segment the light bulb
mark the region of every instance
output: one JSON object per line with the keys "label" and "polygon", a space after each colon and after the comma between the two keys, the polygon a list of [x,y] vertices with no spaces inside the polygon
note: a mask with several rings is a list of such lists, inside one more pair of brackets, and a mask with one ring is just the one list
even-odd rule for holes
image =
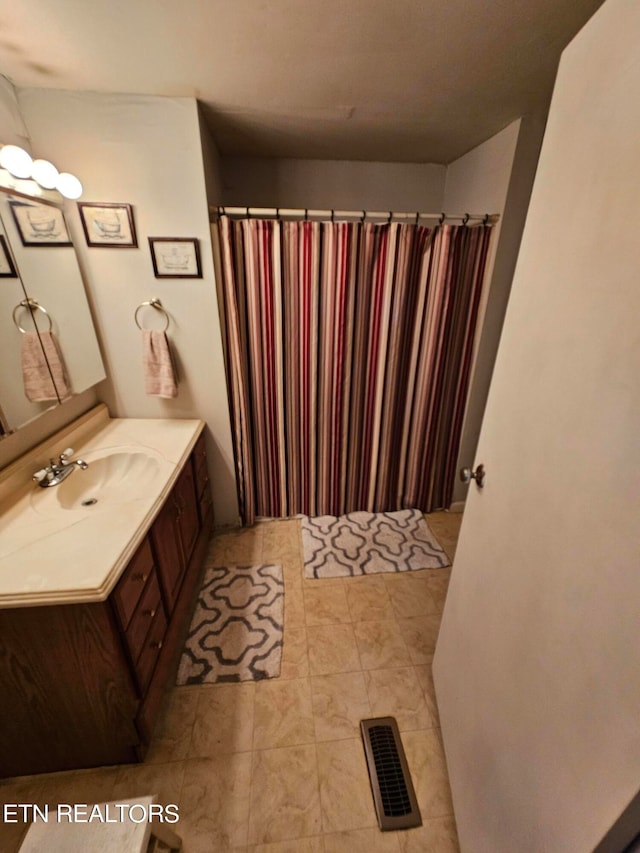
{"label": "light bulb", "polygon": [[32,159],[28,152],[18,146],[12,145],[4,145],[0,151],[0,165],[8,171],[14,176],[20,178],[29,178],[31,175],[32,163]]}
{"label": "light bulb", "polygon": [[82,195],[83,189],[82,185],[79,179],[70,173],[63,172],[59,174],[56,184],[56,188],[65,198],[72,199],[77,199]]}
{"label": "light bulb", "polygon": [[32,178],[45,189],[55,189],[59,175],[57,168],[49,161],[42,159],[35,159],[32,165]]}

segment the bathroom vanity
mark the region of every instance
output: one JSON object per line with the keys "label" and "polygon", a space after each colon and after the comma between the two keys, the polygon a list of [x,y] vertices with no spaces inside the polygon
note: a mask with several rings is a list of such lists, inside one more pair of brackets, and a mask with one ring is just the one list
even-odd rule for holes
{"label": "bathroom vanity", "polygon": [[[13,464],[0,477],[0,777],[139,761],[143,760],[166,689],[173,680],[198,587],[213,519],[202,421],[110,419],[105,406],[100,406]],[[70,444],[87,464],[59,485],[40,489],[29,476]]]}

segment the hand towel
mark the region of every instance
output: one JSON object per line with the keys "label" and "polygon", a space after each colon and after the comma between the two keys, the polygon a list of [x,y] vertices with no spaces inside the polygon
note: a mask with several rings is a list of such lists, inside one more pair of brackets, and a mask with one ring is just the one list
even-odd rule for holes
{"label": "hand towel", "polygon": [[22,336],[21,358],[25,394],[30,401],[34,402],[56,400],[63,401],[71,396],[71,387],[61,351],[56,338],[51,332],[37,332],[26,331]]}
{"label": "hand towel", "polygon": [[178,395],[176,372],[171,355],[168,338],[164,332],[155,330],[142,329],[143,349],[143,364],[146,395],[168,398],[174,398]]}

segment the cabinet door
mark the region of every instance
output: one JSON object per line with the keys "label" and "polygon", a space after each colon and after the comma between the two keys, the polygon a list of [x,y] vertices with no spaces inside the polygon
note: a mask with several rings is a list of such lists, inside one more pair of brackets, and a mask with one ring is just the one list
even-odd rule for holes
{"label": "cabinet door", "polygon": [[178,520],[178,507],[175,497],[175,491],[172,491],[152,526],[151,531],[151,539],[153,546],[159,578],[167,612],[170,616],[172,612],[186,565],[183,557]]}
{"label": "cabinet door", "polygon": [[199,533],[200,523],[197,506],[195,485],[191,461],[189,461],[181,473],[173,492],[178,509],[178,523],[185,564],[189,561]]}

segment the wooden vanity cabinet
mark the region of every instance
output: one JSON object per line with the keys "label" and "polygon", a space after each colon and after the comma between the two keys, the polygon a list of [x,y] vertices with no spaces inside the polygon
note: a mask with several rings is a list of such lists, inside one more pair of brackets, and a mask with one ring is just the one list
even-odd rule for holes
{"label": "wooden vanity cabinet", "polygon": [[205,446],[201,439],[184,465],[173,488],[107,601],[86,604],[0,609],[0,778],[43,772],[140,761],[146,752],[164,693],[173,681],[201,576],[211,527],[210,492],[206,475],[206,455],[197,455]]}
{"label": "wooden vanity cabinet", "polygon": [[204,432],[198,440],[192,455],[192,463],[194,474],[199,517],[201,526],[207,529],[213,528],[213,507],[208,470],[205,440]]}
{"label": "wooden vanity cabinet", "polygon": [[151,529],[150,534],[159,574],[165,606],[169,616],[173,611],[182,581],[201,528],[196,501],[196,492],[191,461],[182,471],[171,493]]}

